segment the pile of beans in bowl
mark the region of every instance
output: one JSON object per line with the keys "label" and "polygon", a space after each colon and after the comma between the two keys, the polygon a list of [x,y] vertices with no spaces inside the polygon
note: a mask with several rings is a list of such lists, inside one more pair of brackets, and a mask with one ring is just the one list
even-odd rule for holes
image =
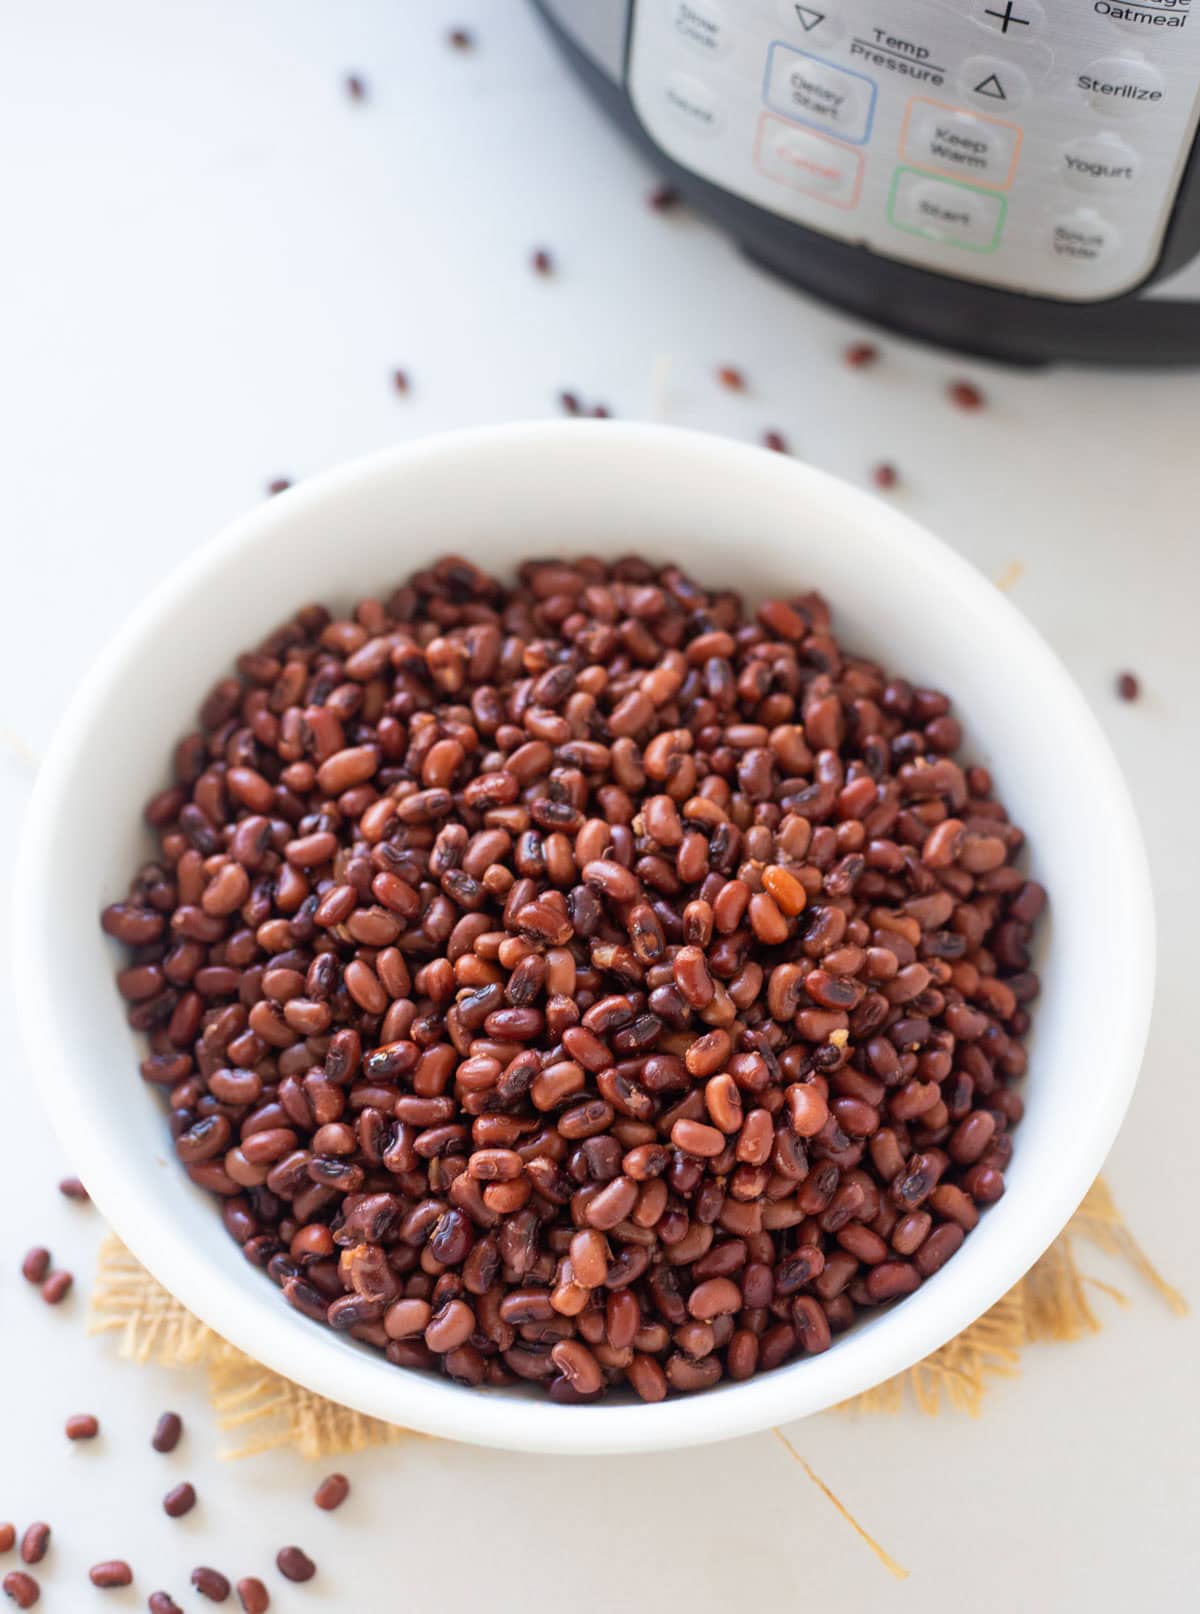
{"label": "pile of beans in bowl", "polygon": [[819,596],[771,599],[757,608],[642,559],[529,562],[511,589],[453,556],[344,614],[310,605],[239,660],[175,750],[174,781],[145,808],[160,848],[102,924],[130,953],[117,979],[132,1025],[149,1038],[141,1075],[167,1091],[176,1156],[192,1181],[218,1196],[227,1231],[300,1312],[381,1350],[399,1367],[433,1369],[471,1387],[533,1381],[560,1402],[585,1402],[626,1384],[645,1401],[737,1380],[825,1348],[860,1315],[914,1291],[942,1267],[1004,1188],[1035,978],[1028,945],[1046,894],[1014,864],[1024,838],[995,797],[988,771],[954,760],[962,735],[949,701],[841,648]]}

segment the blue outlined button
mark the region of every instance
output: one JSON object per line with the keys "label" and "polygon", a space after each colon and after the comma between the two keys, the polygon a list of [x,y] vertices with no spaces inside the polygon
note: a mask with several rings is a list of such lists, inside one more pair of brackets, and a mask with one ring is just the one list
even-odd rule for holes
{"label": "blue outlined button", "polygon": [[763,97],[767,105],[784,116],[853,144],[862,145],[869,139],[875,111],[876,85],[872,79],[776,41],[768,51]]}

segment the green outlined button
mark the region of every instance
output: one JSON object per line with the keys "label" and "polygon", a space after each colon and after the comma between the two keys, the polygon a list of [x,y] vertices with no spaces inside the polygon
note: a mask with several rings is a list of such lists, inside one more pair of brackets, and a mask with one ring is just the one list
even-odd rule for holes
{"label": "green outlined button", "polygon": [[954,180],[938,178],[916,169],[900,165],[893,176],[887,211],[889,222],[898,229],[939,243],[981,253],[991,252],[998,246],[1007,210],[1007,198]]}

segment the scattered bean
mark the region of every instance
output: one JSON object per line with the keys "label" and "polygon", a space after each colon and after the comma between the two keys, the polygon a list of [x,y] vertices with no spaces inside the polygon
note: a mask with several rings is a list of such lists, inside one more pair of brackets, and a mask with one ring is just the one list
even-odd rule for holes
{"label": "scattered bean", "polygon": [[35,1521],[28,1526],[22,1535],[19,1550],[22,1561],[28,1565],[36,1565],[45,1557],[49,1547],[51,1532],[50,1525],[42,1521]]}
{"label": "scattered bean", "polygon": [[182,1482],[167,1492],[163,1499],[163,1511],[171,1518],[181,1517],[189,1512],[195,1505],[197,1498],[194,1486],[189,1482]]}
{"label": "scattered bean", "polygon": [[307,1582],[316,1574],[316,1565],[298,1546],[290,1545],[280,1549],[276,1557],[276,1563],[279,1570],[287,1579],[296,1582]]}
{"label": "scattered bean", "polygon": [[350,1482],[344,1474],[334,1473],[326,1477],[318,1487],[314,1495],[315,1504],[324,1511],[331,1511],[339,1507],[346,1499],[350,1490]]}
{"label": "scattered bean", "polygon": [[21,1270],[25,1279],[31,1283],[40,1285],[46,1277],[50,1267],[51,1259],[51,1252],[43,1247],[34,1247],[27,1252],[23,1260]]}
{"label": "scattered bean", "polygon": [[160,1415],[154,1430],[151,1443],[154,1450],[161,1453],[168,1453],[174,1450],[183,1432],[182,1420],[178,1414],[172,1411],[167,1411]]}
{"label": "scattered bean", "polygon": [[266,1614],[270,1606],[270,1596],[268,1590],[262,1581],[255,1577],[244,1577],[238,1581],[236,1587],[239,1599],[245,1614]]}
{"label": "scattered bean", "polygon": [[960,409],[971,411],[980,409],[985,401],[982,391],[971,382],[960,380],[948,384],[947,392],[951,402]]}
{"label": "scattered bean", "polygon": [[874,344],[867,342],[860,342],[848,346],[843,353],[844,362],[851,368],[864,368],[874,365],[879,357],[879,350]]}
{"label": "scattered bean", "polygon": [[93,1565],[89,1571],[89,1579],[94,1586],[103,1589],[113,1589],[129,1586],[133,1581],[133,1572],[128,1563],[121,1560],[108,1560]]}
{"label": "scattered bean", "polygon": [[231,1586],[228,1578],[215,1569],[207,1566],[197,1566],[191,1573],[191,1583],[198,1593],[211,1601],[222,1603],[226,1601],[230,1594]]}
{"label": "scattered bean", "polygon": [[36,1605],[40,1597],[40,1586],[34,1577],[22,1571],[10,1571],[4,1577],[0,1585],[7,1597],[13,1601],[20,1610],[28,1610]]}

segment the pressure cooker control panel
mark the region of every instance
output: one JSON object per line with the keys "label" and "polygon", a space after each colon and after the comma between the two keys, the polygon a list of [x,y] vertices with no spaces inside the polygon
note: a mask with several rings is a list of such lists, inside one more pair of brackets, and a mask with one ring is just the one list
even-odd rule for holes
{"label": "pressure cooker control panel", "polygon": [[817,0],[635,0],[629,47],[627,82],[636,113],[655,142],[682,167],[791,221],[931,270],[1023,292],[1077,301],[1111,298],[1138,285],[1156,266],[1200,113],[1200,17],[1185,0]]}

